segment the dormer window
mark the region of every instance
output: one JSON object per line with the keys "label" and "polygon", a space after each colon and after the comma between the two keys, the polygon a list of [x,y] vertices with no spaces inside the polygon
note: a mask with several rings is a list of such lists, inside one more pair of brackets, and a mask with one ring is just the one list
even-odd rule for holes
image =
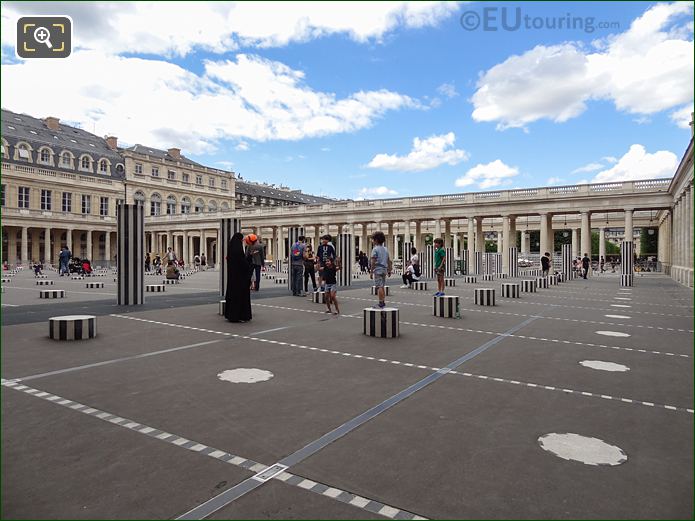
{"label": "dormer window", "polygon": [[71,155],[67,152],[63,152],[61,156],[61,166],[70,168],[72,165],[72,159]]}
{"label": "dormer window", "polygon": [[102,159],[99,163],[99,171],[102,173],[108,173],[108,162],[104,159]]}
{"label": "dormer window", "polygon": [[82,170],[91,171],[91,158],[88,156],[83,156],[81,160],[80,165]]}
{"label": "dormer window", "polygon": [[51,155],[48,149],[45,148],[41,150],[40,155],[40,162],[45,164],[49,164],[51,161]]}
{"label": "dormer window", "polygon": [[26,161],[30,161],[30,153],[26,145],[22,144],[17,147],[17,153],[18,159],[21,159]]}

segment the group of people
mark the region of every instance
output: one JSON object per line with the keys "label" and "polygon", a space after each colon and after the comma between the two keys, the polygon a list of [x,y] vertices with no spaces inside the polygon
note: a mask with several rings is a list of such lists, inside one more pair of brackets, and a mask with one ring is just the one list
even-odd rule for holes
{"label": "group of people", "polygon": [[168,279],[178,280],[185,266],[183,260],[178,259],[172,247],[169,247],[163,256],[159,254],[146,253],[144,262],[145,272],[153,272],[159,275],[164,275]]}
{"label": "group of people", "polygon": [[305,296],[308,291],[308,283],[311,278],[313,291],[317,291],[316,275],[318,274],[318,285],[326,294],[327,313],[339,314],[339,305],[337,299],[337,271],[341,269],[341,259],[336,256],[336,251],[330,235],[323,235],[321,239],[321,243],[315,252],[310,244],[306,244],[305,236],[299,236],[297,241],[290,247],[290,265],[291,287],[293,296]]}

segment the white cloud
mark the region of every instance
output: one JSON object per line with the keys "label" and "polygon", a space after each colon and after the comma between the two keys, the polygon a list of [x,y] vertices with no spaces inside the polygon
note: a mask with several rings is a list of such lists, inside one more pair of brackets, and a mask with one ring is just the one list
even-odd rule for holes
{"label": "white cloud", "polygon": [[604,156],[603,158],[602,156],[602,161],[606,162],[610,164],[613,164],[618,162],[618,160],[616,157],[612,156]]}
{"label": "white cloud", "polygon": [[446,97],[451,98],[455,97],[459,95],[453,83],[444,83],[436,88],[437,92]]}
{"label": "white cloud", "polygon": [[[236,60],[206,61],[201,75],[190,72],[173,63],[163,61],[111,56],[94,51],[78,51],[66,60],[29,60],[17,64],[1,65],[2,81],[12,88],[2,88],[0,101],[4,108],[43,117],[50,115],[82,123],[91,130],[96,122],[97,133],[123,136],[134,142],[162,148],[178,145],[188,153],[212,152],[219,140],[292,140],[355,131],[369,126],[388,111],[419,107],[419,103],[407,96],[386,90],[356,92],[340,99],[332,93],[313,90],[304,80],[304,73],[277,62],[242,54],[236,55]],[[46,78],[50,78],[51,96],[46,96]]]}
{"label": "white cloud", "polygon": [[522,127],[540,119],[563,122],[582,114],[589,99],[611,100],[618,110],[641,115],[647,115],[680,106],[693,101],[693,56],[692,23],[688,24],[688,18],[692,17],[692,4],[683,2],[653,5],[640,17],[634,20],[626,32],[593,42],[594,52],[587,51],[580,43],[571,42],[550,46],[539,45],[519,56],[512,56],[503,62],[482,73],[477,83],[477,89],[471,100],[474,106],[472,116],[475,121],[498,122],[498,128]]}
{"label": "white cloud", "polygon": [[359,190],[357,200],[380,198],[398,194],[398,192],[385,186],[379,186],[370,188],[364,187]]}
{"label": "white cloud", "polygon": [[233,170],[234,162],[232,161],[223,160],[221,161],[217,161],[216,164],[221,166],[224,169],[229,170]]}
{"label": "white cloud", "polygon": [[323,152],[327,152],[331,151],[331,148],[329,147],[322,147],[320,150]]}
{"label": "white cloud", "polygon": [[678,127],[686,129],[690,127],[690,124],[692,120],[693,106],[692,104],[688,104],[676,110],[670,114],[670,118]]}
{"label": "white cloud", "polygon": [[366,166],[370,168],[377,168],[387,170],[406,171],[411,172],[428,170],[444,164],[455,165],[467,159],[468,155],[463,149],[453,149],[456,137],[453,132],[440,135],[434,135],[424,139],[414,138],[411,151],[405,156],[399,156],[395,154],[377,154]]}
{"label": "white cloud", "polygon": [[75,41],[80,48],[112,53],[133,52],[183,56],[197,49],[218,53],[223,53],[243,46],[275,47],[341,33],[358,42],[378,42],[389,33],[399,28],[435,27],[458,10],[458,4],[451,2],[349,2],[327,3],[303,2],[164,2],[3,2],[2,45],[15,45],[17,17],[29,14],[66,14],[72,16],[75,29]]}
{"label": "white cloud", "polygon": [[468,170],[464,176],[456,179],[455,184],[458,187],[464,187],[477,184],[480,189],[484,189],[502,185],[506,185],[511,184],[511,178],[519,174],[518,168],[509,166],[498,159],[486,164],[479,164]]}
{"label": "white cloud", "polygon": [[547,181],[546,185],[558,185],[565,182],[565,180],[559,177],[550,177]]}
{"label": "white cloud", "polygon": [[604,168],[604,165],[600,163],[590,163],[586,165],[578,168],[572,171],[571,174],[590,172],[596,171],[601,169]]}
{"label": "white cloud", "polygon": [[244,141],[240,141],[234,148],[238,151],[248,151],[249,149],[250,148],[248,143]]}
{"label": "white cloud", "polygon": [[612,168],[603,171],[597,174],[591,183],[613,182],[668,177],[672,177],[675,173],[678,163],[678,157],[672,152],[663,150],[652,153],[647,153],[643,145],[637,144],[633,144],[630,148],[618,161]]}

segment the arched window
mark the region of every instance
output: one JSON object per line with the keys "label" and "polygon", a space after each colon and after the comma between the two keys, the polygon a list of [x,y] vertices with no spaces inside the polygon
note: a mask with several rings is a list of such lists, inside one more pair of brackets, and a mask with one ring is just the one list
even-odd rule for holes
{"label": "arched window", "polygon": [[208,203],[208,211],[212,213],[213,212],[217,212],[217,205],[216,201],[212,200]]}
{"label": "arched window", "polygon": [[107,173],[108,171],[108,161],[104,159],[102,159],[99,163],[99,171],[102,173]]}
{"label": "arched window", "polygon": [[220,206],[220,210],[224,212],[229,211],[229,204],[226,202],[222,202]]}
{"label": "arched window", "polygon": [[195,213],[202,213],[204,210],[204,204],[203,200],[199,198],[195,201],[195,205],[194,209]]}
{"label": "arched window", "polygon": [[186,214],[190,213],[191,203],[190,199],[187,197],[183,197],[181,200],[181,212],[182,214]]}
{"label": "arched window", "polygon": [[65,151],[61,154],[61,158],[60,165],[61,167],[72,168],[72,154],[69,152]]}
{"label": "arched window", "polygon": [[16,149],[17,153],[17,159],[20,160],[31,161],[31,156],[29,147],[25,144],[21,144],[17,145]]}
{"label": "arched window", "polygon": [[81,157],[81,169],[86,170],[91,170],[91,157],[87,155]]}
{"label": "arched window", "polygon": [[167,198],[167,203],[166,212],[168,215],[175,214],[176,212],[176,199],[173,195],[169,195]]}
{"label": "arched window", "polygon": [[161,214],[161,200],[162,202],[161,196],[157,193],[153,193],[150,200],[151,204],[150,215],[155,216]]}
{"label": "arched window", "polygon": [[123,174],[124,170],[124,168],[123,164],[120,163],[116,165],[116,172],[119,174]]}
{"label": "arched window", "polygon": [[144,205],[145,199],[145,194],[141,191],[136,191],[133,196],[134,203],[141,206]]}
{"label": "arched window", "polygon": [[48,148],[42,148],[40,154],[40,162],[46,164],[50,164],[51,162],[51,154]]}
{"label": "arched window", "polygon": [[8,151],[9,147],[7,142],[3,137],[2,140],[2,157],[4,158],[8,158],[9,156]]}

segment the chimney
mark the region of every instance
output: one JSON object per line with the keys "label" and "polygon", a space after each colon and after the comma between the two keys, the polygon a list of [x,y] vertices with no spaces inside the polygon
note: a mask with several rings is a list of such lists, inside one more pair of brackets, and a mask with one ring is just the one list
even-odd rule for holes
{"label": "chimney", "polygon": [[168,150],[168,154],[177,160],[181,159],[181,149],[177,148],[169,148]]}
{"label": "chimney", "polygon": [[58,130],[60,129],[59,122],[59,118],[53,117],[49,117],[45,118],[45,123],[48,128],[52,130]]}
{"label": "chimney", "polygon": [[105,139],[107,144],[110,149],[116,151],[117,149],[117,144],[118,138],[114,136],[106,136]]}

